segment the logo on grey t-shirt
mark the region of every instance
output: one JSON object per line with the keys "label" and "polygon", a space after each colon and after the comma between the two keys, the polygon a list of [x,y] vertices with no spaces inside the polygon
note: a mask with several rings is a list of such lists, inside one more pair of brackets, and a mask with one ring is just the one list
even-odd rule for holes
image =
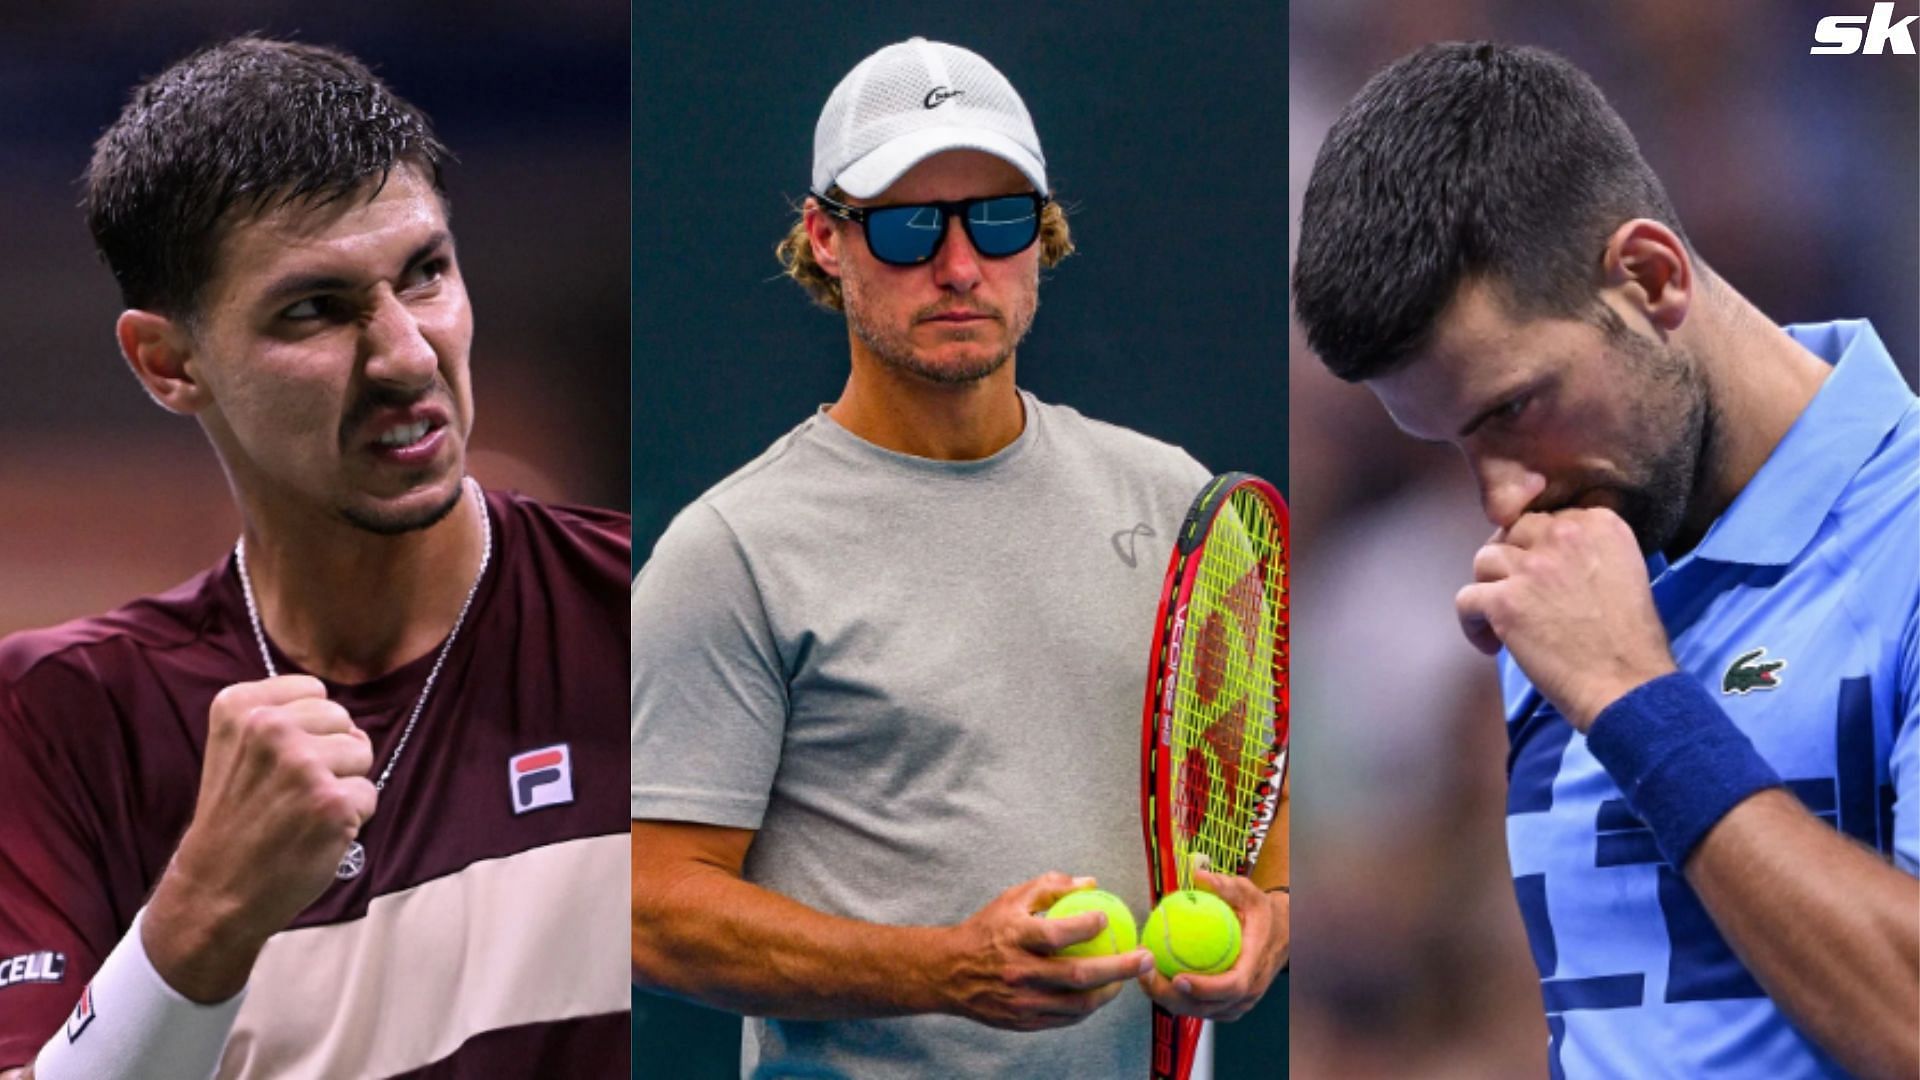
{"label": "logo on grey t-shirt", "polygon": [[1137,567],[1136,546],[1138,536],[1151,538],[1157,535],[1151,526],[1143,522],[1128,529],[1118,531],[1111,536],[1111,543],[1118,556],[1130,568]]}

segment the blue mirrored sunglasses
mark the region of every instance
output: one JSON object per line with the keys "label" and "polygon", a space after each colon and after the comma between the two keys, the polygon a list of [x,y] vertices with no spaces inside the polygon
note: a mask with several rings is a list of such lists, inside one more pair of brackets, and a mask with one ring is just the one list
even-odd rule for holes
{"label": "blue mirrored sunglasses", "polygon": [[960,220],[973,247],[983,258],[1006,258],[1025,250],[1038,239],[1042,211],[1050,197],[1034,193],[978,198],[960,201],[861,207],[852,206],[816,193],[814,197],[827,215],[862,225],[870,252],[881,262],[896,266],[915,266],[933,259],[946,233],[949,216]]}

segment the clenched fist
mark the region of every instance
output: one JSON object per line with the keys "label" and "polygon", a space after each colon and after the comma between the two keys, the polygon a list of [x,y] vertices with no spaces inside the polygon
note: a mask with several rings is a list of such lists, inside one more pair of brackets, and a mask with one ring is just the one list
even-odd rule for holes
{"label": "clenched fist", "polygon": [[143,924],[143,941],[156,969],[181,994],[204,1003],[225,1000],[241,989],[265,939],[284,928],[332,883],[341,857],[375,809],[376,790],[367,776],[373,762],[371,743],[341,706],[327,699],[322,682],[309,676],[291,675],[229,686],[217,695],[210,710],[207,746],[193,819],[150,902]]}

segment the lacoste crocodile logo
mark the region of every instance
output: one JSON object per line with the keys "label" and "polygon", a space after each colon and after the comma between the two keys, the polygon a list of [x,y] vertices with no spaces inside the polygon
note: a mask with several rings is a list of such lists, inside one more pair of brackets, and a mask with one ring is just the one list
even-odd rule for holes
{"label": "lacoste crocodile logo", "polygon": [[1752,691],[1777,689],[1781,684],[1775,673],[1787,666],[1786,659],[1759,660],[1766,651],[1764,646],[1744,653],[1734,660],[1723,676],[1722,692],[1727,695],[1736,694],[1744,695]]}
{"label": "lacoste crocodile logo", "polygon": [[1118,556],[1130,569],[1137,566],[1136,542],[1139,535],[1151,538],[1156,536],[1154,529],[1146,523],[1142,522],[1129,529],[1117,531],[1111,536],[1111,543]]}

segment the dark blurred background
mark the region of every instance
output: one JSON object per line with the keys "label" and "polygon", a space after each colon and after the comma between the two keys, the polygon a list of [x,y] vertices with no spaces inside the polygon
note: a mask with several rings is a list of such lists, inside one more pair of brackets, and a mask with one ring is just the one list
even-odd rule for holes
{"label": "dark blurred background", "polygon": [[111,329],[121,304],[110,274],[95,258],[78,204],[80,177],[97,134],[114,119],[134,84],[208,42],[250,31],[346,48],[431,115],[460,160],[447,173],[460,252],[476,315],[473,363],[478,418],[471,468],[481,482],[557,499],[621,507],[627,494],[627,415],[615,390],[626,385],[629,16],[626,8],[588,0],[546,0],[538,5],[433,2],[402,5],[318,5],[277,0],[193,0],[151,6],[116,0],[0,5],[0,326],[7,353],[0,399],[0,633],[95,612],[176,583],[222,557],[239,523],[213,454],[193,421],[165,413],[146,398],[118,355]]}
{"label": "dark blurred background", "polygon": [[[644,559],[673,514],[840,392],[849,366],[844,318],[813,308],[771,255],[809,184],[813,129],[820,109],[841,77],[872,50],[917,35],[967,46],[997,65],[1021,94],[1039,130],[1052,184],[1069,209],[1078,253],[1044,277],[1040,317],[1019,355],[1020,382],[1043,398],[1183,446],[1212,469],[1251,469],[1283,483],[1287,473],[1283,182],[1285,12],[1278,2],[1196,14],[1136,0],[1093,6],[1061,3],[936,5],[861,3],[712,6],[656,4],[635,12],[633,496],[637,561]],[[737,1077],[738,1020],[663,998],[636,994],[636,1077]],[[1217,1077],[1283,1077],[1287,1062],[1286,984],[1283,978],[1254,1015],[1220,1030]],[[1137,738],[1136,717],[1115,718],[1123,738]],[[1150,634],[1138,627],[1143,658]]]}
{"label": "dark blurred background", "polygon": [[[1336,382],[1296,337],[1289,347],[1297,608],[1295,707],[1301,778],[1296,785],[1294,1067],[1301,1077],[1536,1077],[1545,1074],[1546,1022],[1505,863],[1505,742],[1493,665],[1464,642],[1453,618],[1452,593],[1470,577],[1470,557],[1490,532],[1459,456],[1400,436],[1368,392]],[[1588,71],[1625,119],[1666,188],[1697,251],[1720,274],[1778,323],[1868,316],[1912,382],[1920,349],[1920,104],[1914,56],[1809,56],[1821,16],[1869,13],[1870,1],[1628,0],[1607,4],[1543,4],[1512,0],[1293,0],[1288,58],[1290,201],[1294,215],[1322,137],[1342,106],[1378,68],[1430,41],[1490,38],[1552,47]],[[1915,0],[1900,0],[1895,19],[1916,13]]]}

